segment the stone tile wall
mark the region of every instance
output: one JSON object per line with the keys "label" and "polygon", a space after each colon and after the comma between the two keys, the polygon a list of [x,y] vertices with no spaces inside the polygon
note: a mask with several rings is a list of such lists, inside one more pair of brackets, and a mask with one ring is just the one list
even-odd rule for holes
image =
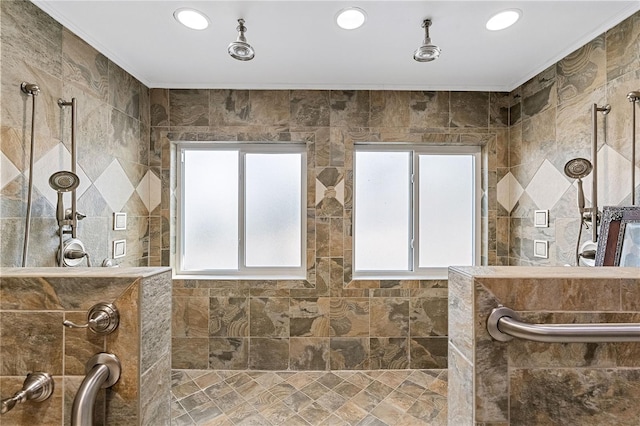
{"label": "stone tile wall", "polygon": [[[628,92],[640,90],[640,11],[561,60],[511,92],[509,159],[509,167],[498,167],[498,230],[497,255],[503,265],[575,265],[575,247],[581,217],[577,205],[577,186],[575,181],[563,174],[564,164],[572,158],[581,157],[591,160],[592,129],[591,108],[594,103],[600,106],[611,104],[611,112],[605,116],[598,114],[598,205],[629,205],[631,190],[631,106],[626,97]],[[534,228],[533,211],[537,209],[549,209],[550,226],[546,228]],[[533,239],[549,241],[549,259],[533,257]],[[591,204],[591,175],[585,179],[584,187],[588,208]],[[640,156],[636,156],[636,184],[640,183]],[[591,230],[585,230],[581,238],[583,242],[591,239]],[[636,187],[636,200],[640,199],[640,187]]]}
{"label": "stone tile wall", "polygon": [[[175,360],[181,367],[210,365],[210,339],[226,339],[234,354],[262,344],[285,346],[286,339],[315,339],[323,354],[335,347],[334,365],[361,365],[381,362],[370,355],[397,346],[402,353],[435,354],[446,332],[417,324],[433,322],[422,306],[433,312],[446,305],[445,283],[421,282],[350,281],[351,147],[357,141],[409,142],[447,144],[474,144],[483,145],[483,264],[571,264],[578,223],[575,183],[561,175],[564,163],[573,156],[589,156],[591,103],[612,103],[612,113],[601,121],[601,203],[624,204],[628,162],[630,109],[625,94],[640,87],[638,13],[508,94],[469,92],[174,90],[156,89],[151,91],[26,0],[0,2],[1,134],[0,231],[2,235],[0,265],[20,265],[28,162],[30,99],[19,91],[21,81],[37,82],[43,91],[37,98],[39,115],[36,128],[36,184],[29,265],[52,265],[56,246],[55,193],[45,184],[50,170],[68,167],[69,112],[56,106],[58,98],[77,97],[79,105],[78,152],[83,181],[78,208],[89,217],[80,223],[79,235],[85,242],[95,264],[111,255],[110,241],[126,237],[129,255],[120,262],[124,265],[169,265],[172,251],[172,154],[170,140],[305,141],[309,149],[309,203],[308,280],[304,282],[175,282],[174,342],[197,343],[195,350]],[[359,329],[376,305],[402,312],[402,326]],[[251,312],[279,312],[278,331],[259,330],[249,319]],[[532,257],[532,239],[549,239],[551,259],[540,261]],[[311,298],[324,315],[329,304],[329,324],[300,308],[295,300]],[[217,324],[210,318],[219,315],[218,305],[241,313],[233,326]],[[550,208],[551,227],[534,229],[531,218],[535,208]],[[129,212],[129,231],[111,231],[111,214],[120,210]],[[346,190],[344,200],[316,192],[316,184],[327,189],[344,181]],[[348,348],[361,348],[361,357],[344,362],[337,356]],[[442,356],[434,356],[428,363],[442,366]],[[408,365],[429,355],[405,358]],[[332,366],[329,357],[312,362]],[[437,314],[436,322],[443,322],[447,313]],[[340,323],[356,323],[346,330]],[[584,187],[590,195],[588,178]]]}
{"label": "stone tile wall", "polygon": [[638,424],[640,409],[634,402],[640,394],[640,361],[637,343],[543,343],[515,339],[509,342],[495,342],[486,331],[486,323],[492,309],[502,304],[520,314],[522,321],[530,323],[636,323],[640,321],[637,299],[640,289],[640,280],[636,268],[518,268],[492,267],[488,268],[461,268],[450,271],[449,282],[450,297],[449,382],[449,424],[498,424],[502,425],[545,424],[599,425],[608,423],[627,425]]}
{"label": "stone tile wall", "polygon": [[[149,255],[148,232],[149,210],[159,203],[160,179],[148,170],[149,110],[148,89],[134,78],[27,0],[0,1],[0,64],[1,68],[0,161],[2,176],[0,183],[0,266],[19,266],[22,262],[30,151],[32,98],[20,90],[21,82],[37,83],[41,91],[36,100],[34,189],[30,240],[27,266],[54,266],[58,244],[56,214],[56,192],[48,186],[48,178],[54,171],[71,169],[70,157],[71,107],[59,108],[57,100],[77,98],[77,138],[78,174],[81,180],[78,190],[78,210],[88,216],[79,223],[78,236],[85,244],[94,266],[112,255],[111,241],[118,239],[127,239],[127,256],[114,262],[126,266],[147,265]],[[128,230],[113,231],[112,215],[115,210],[128,213]],[[65,195],[65,207],[70,208],[70,195]]]}
{"label": "stone tile wall", "polygon": [[[161,259],[163,265],[169,265],[175,244],[172,232],[175,203],[175,151],[171,141],[247,141],[302,142],[307,144],[308,154],[307,256],[308,274],[306,281],[248,281],[174,280],[173,307],[173,368],[220,369],[283,369],[306,370],[388,368],[444,368],[447,364],[447,281],[352,281],[351,276],[352,161],[354,142],[407,142],[421,144],[482,146],[482,213],[483,263],[496,263],[496,167],[507,167],[508,106],[506,94],[478,92],[329,91],[179,90],[152,89],[151,94],[151,125],[150,168],[162,176],[163,182],[161,209],[151,214],[151,259]],[[331,190],[338,185],[344,185],[344,199]]]}
{"label": "stone tile wall", "polygon": [[[54,376],[55,388],[53,396],[42,403],[28,402],[17,406],[0,418],[0,425],[22,425],[31,424],[59,426],[70,424],[71,410],[76,393],[86,374],[86,363],[95,353],[108,352],[117,355],[121,362],[121,378],[112,388],[99,392],[94,411],[96,424],[130,424],[149,425],[168,424],[170,417],[170,389],[171,383],[170,350],[170,312],[165,307],[170,304],[171,290],[171,275],[168,269],[86,269],[82,272],[56,268],[5,268],[0,273],[0,395],[7,398],[20,389],[27,374],[36,371],[46,372]],[[99,336],[86,329],[68,329],[61,324],[65,319],[80,324],[86,323],[87,311],[97,302],[111,302],[118,308],[120,316],[119,328],[108,336]]]}

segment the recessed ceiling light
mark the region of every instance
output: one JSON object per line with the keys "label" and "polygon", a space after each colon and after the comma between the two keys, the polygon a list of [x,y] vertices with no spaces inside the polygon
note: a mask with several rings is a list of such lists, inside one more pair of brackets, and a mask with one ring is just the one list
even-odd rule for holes
{"label": "recessed ceiling light", "polygon": [[489,19],[486,24],[486,28],[492,31],[496,31],[505,29],[511,26],[517,22],[522,14],[521,10],[515,9],[508,9],[510,10],[505,10],[496,14]]}
{"label": "recessed ceiling light", "polygon": [[366,15],[365,11],[359,8],[355,7],[351,7],[342,10],[337,14],[336,19],[338,26],[344,29],[349,30],[356,29],[362,26],[366,20]]}
{"label": "recessed ceiling light", "polygon": [[182,8],[174,11],[174,16],[177,21],[189,28],[197,30],[202,30],[208,27],[209,21],[207,17],[202,13],[196,10],[187,8]]}

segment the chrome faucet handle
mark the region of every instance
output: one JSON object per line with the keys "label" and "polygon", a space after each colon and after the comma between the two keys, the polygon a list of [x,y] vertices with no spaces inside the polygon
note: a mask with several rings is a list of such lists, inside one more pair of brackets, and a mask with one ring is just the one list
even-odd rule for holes
{"label": "chrome faucet handle", "polygon": [[114,304],[103,302],[95,304],[88,312],[87,317],[87,323],[81,325],[73,323],[72,321],[66,320],[62,323],[65,327],[74,328],[88,328],[93,332],[97,334],[104,335],[109,334],[116,330],[119,324],[119,313]]}
{"label": "chrome faucet handle", "polygon": [[0,414],[4,414],[14,408],[16,404],[23,403],[30,400],[37,402],[41,402],[47,399],[53,394],[54,388],[54,382],[52,377],[49,373],[38,372],[28,374],[24,382],[21,390],[15,393],[12,397],[1,400]]}
{"label": "chrome faucet handle", "polygon": [[[68,209],[65,209],[64,215],[66,220],[72,220],[73,218],[72,209]],[[80,212],[76,211],[76,219],[79,220],[86,218],[86,215]]]}

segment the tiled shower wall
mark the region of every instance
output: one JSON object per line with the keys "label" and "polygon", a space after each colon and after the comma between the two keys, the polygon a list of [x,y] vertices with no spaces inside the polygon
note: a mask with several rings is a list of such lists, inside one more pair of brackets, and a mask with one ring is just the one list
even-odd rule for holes
{"label": "tiled shower wall", "polygon": [[[631,133],[632,107],[626,96],[628,92],[640,90],[640,11],[539,74],[511,93],[509,168],[498,168],[498,238],[497,253],[499,258],[509,257],[509,265],[552,265],[575,264],[575,248],[580,220],[577,204],[577,184],[563,174],[564,164],[572,158],[581,157],[591,160],[591,140],[592,134],[591,107],[595,102],[598,106],[611,105],[611,112],[605,116],[598,112],[599,141],[598,168],[598,205],[629,205],[631,190]],[[533,211],[537,209],[549,209],[550,228],[534,228]],[[549,259],[534,258],[533,253],[533,239],[549,241]],[[591,200],[591,176],[587,176],[584,187],[588,208]],[[636,156],[636,184],[640,179],[640,156]],[[590,240],[591,230],[584,230],[582,241]],[[640,199],[640,190],[636,187],[636,200]],[[636,114],[640,116],[640,108],[636,107]]]}
{"label": "tiled shower wall", "polygon": [[[174,359],[177,367],[278,368],[285,363],[292,368],[322,367],[351,368],[380,365],[443,365],[446,346],[446,282],[350,281],[351,149],[354,140],[483,145],[483,264],[571,264],[578,223],[575,183],[561,175],[564,162],[576,156],[589,157],[591,103],[611,103],[613,112],[601,121],[601,204],[625,204],[630,146],[630,107],[625,93],[640,89],[640,17],[636,14],[507,95],[479,92],[151,90],[151,102],[147,88],[26,0],[0,2],[2,128],[0,200],[1,265],[14,266],[20,264],[25,205],[31,99],[19,91],[20,81],[37,82],[43,92],[37,97],[39,119],[36,128],[36,184],[29,265],[51,266],[56,246],[55,195],[46,182],[51,172],[68,167],[70,112],[57,106],[58,98],[79,100],[78,151],[83,183],[78,209],[89,216],[81,222],[79,232],[96,264],[111,255],[110,241],[126,238],[129,255],[121,261],[125,265],[169,265],[172,242],[170,231],[172,158],[169,140],[305,141],[309,148],[309,274],[306,282],[264,282],[176,281],[174,296]],[[536,261],[532,255],[532,239],[550,240],[550,260]],[[531,218],[533,209],[550,209],[550,228],[533,228]],[[113,211],[129,212],[129,231],[110,231]],[[283,357],[260,358],[261,348],[272,348]],[[386,312],[388,326],[370,325],[370,317],[380,318]],[[337,199],[332,189],[344,181],[345,199]],[[590,195],[588,178],[584,189]]]}
{"label": "tiled shower wall", "polygon": [[170,90],[152,89],[151,93],[151,134],[150,167],[163,169],[162,217],[151,217],[152,236],[156,225],[162,227],[162,261],[167,265],[175,246],[170,224],[175,204],[172,170],[175,154],[170,141],[242,141],[303,142],[308,147],[307,261],[308,273],[305,281],[246,281],[174,280],[173,309],[173,368],[222,369],[289,369],[305,370],[391,368],[446,368],[447,346],[447,281],[351,281],[352,160],[354,142],[405,142],[436,145],[482,145],[483,203],[483,263],[495,263],[496,167],[506,167],[508,94],[476,92],[336,91]]}
{"label": "tiled shower wall", "polygon": [[[147,265],[149,253],[148,212],[159,204],[160,180],[148,167],[149,113],[149,89],[28,1],[0,1],[1,61],[1,107],[0,200],[1,266],[21,266],[26,206],[30,147],[32,99],[20,91],[20,82],[37,83],[41,90],[36,99],[34,190],[30,240],[27,266],[54,266],[57,247],[56,192],[48,186],[48,178],[54,171],[71,169],[70,157],[71,107],[60,108],[56,102],[61,98],[68,101],[75,97],[78,105],[77,144],[78,172],[81,182],[78,192],[78,211],[88,216],[79,223],[78,236],[85,244],[94,265],[100,265],[103,259],[111,257],[111,240],[126,239],[128,256],[115,261],[125,266]],[[112,231],[112,215],[115,210],[128,213],[128,227],[126,231]],[[65,196],[65,207],[70,208],[70,198]]]}

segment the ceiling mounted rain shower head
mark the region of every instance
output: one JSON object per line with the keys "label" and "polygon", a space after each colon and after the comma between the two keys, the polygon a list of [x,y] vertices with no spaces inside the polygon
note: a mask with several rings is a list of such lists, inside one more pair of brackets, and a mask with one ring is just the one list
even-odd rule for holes
{"label": "ceiling mounted rain shower head", "polygon": [[247,29],[244,25],[244,19],[238,19],[239,26],[236,28],[239,33],[236,41],[229,44],[228,49],[228,53],[235,59],[242,61],[248,61],[254,58],[255,52],[251,45],[248,44],[244,35]]}
{"label": "ceiling mounted rain shower head", "polygon": [[415,61],[422,62],[429,62],[434,60],[438,58],[441,53],[441,49],[436,45],[431,44],[431,40],[429,34],[429,28],[432,23],[430,19],[425,19],[423,22],[422,27],[425,28],[425,38],[422,45],[415,51],[413,57]]}

